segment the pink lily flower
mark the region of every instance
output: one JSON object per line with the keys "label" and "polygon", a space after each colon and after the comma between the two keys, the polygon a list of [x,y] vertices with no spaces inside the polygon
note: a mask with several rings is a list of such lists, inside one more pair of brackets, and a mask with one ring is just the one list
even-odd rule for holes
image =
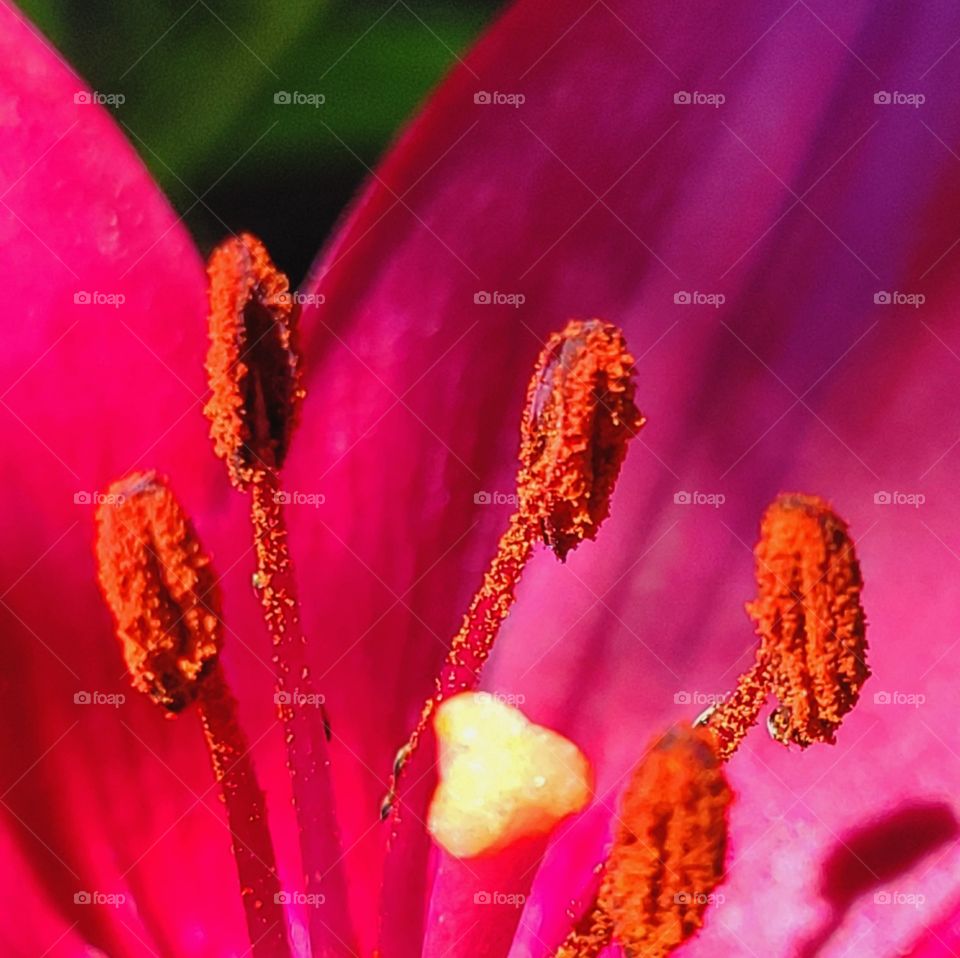
{"label": "pink lily flower", "polygon": [[[805,488],[829,497],[851,524],[864,572],[873,680],[832,748],[794,752],[753,734],[727,768],[734,790],[728,875],[703,931],[683,948],[687,956],[954,954],[960,945],[955,807],[960,766],[950,729],[951,604],[960,520],[950,471],[958,456],[952,413],[959,345],[954,317],[960,127],[952,102],[960,68],[960,15],[947,7],[894,13],[863,1],[836,8],[802,0],[778,12],[757,1],[722,9],[602,0],[592,6],[520,0],[453,72],[377,171],[301,289],[324,300],[302,315],[308,396],[285,470],[285,487],[325,502],[290,508],[289,524],[315,672],[334,724],[331,756],[354,928],[364,955],[381,939],[383,954],[440,956],[439,918],[458,955],[481,956],[474,874],[440,868],[425,832],[402,856],[385,854],[387,831],[374,821],[396,749],[404,742],[510,509],[520,401],[539,344],[570,316],[604,316],[622,327],[638,360],[639,402],[651,421],[627,460],[603,533],[561,563],[534,556],[483,684],[519,699],[527,715],[576,741],[595,765],[597,800],[555,835],[521,916],[504,914],[512,958],[550,955],[565,935],[607,841],[622,780],[652,734],[728,692],[756,644],[741,605],[753,595],[751,550],[762,508],[782,489]],[[8,658],[3,680],[2,942],[10,955],[243,955],[249,946],[226,832],[202,743],[190,721],[160,722],[152,704],[132,694],[97,585],[92,546],[94,502],[118,476],[149,467],[169,475],[220,573],[226,626],[224,662],[254,749],[281,864],[296,859],[282,740],[273,716],[272,668],[251,578],[246,507],[211,454],[205,419],[206,284],[200,255],[105,110],[76,96],[86,89],[9,4],[0,7],[0,239],[14,306],[3,363],[4,477],[2,613]],[[291,908],[292,938],[303,941],[306,918]],[[95,908],[75,896],[106,896]]]}

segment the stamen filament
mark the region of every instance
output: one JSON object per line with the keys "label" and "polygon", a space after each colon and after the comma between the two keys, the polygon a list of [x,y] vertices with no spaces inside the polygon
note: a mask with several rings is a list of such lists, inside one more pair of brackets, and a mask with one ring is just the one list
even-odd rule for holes
{"label": "stamen filament", "polygon": [[390,795],[394,795],[403,768],[414,752],[437,706],[445,699],[456,693],[473,689],[479,680],[481,671],[489,656],[500,628],[515,600],[516,589],[523,570],[532,555],[534,540],[534,527],[530,520],[516,512],[511,517],[481,586],[473,598],[459,630],[452,642],[435,682],[435,693],[424,704],[420,717],[407,743],[398,755],[391,783]]}
{"label": "stamen filament", "polygon": [[[277,711],[284,728],[295,813],[297,818],[307,894],[322,894],[325,903],[322,916],[317,908],[310,911],[310,934],[315,956],[350,953],[346,943],[352,941],[345,884],[342,872],[342,851],[330,779],[327,734],[330,726],[320,696],[315,692],[307,660],[307,644],[302,628],[283,514],[279,477],[271,470],[250,485],[251,517],[257,562],[255,582],[273,644]],[[314,707],[317,713],[311,717],[309,708]]]}
{"label": "stamen filament", "polygon": [[101,589],[114,617],[121,650],[134,685],[168,714],[176,714],[195,701],[198,705],[215,775],[227,810],[232,846],[254,958],[288,958],[286,927],[264,797],[248,755],[249,749],[238,719],[236,703],[228,687],[219,662],[223,630],[219,590],[209,556],[204,552],[194,527],[166,483],[153,473],[135,474],[112,485],[97,513],[96,552]]}
{"label": "stamen filament", "polygon": [[237,704],[218,665],[204,682],[198,698],[199,710],[215,776],[226,808],[232,839],[232,850],[236,864],[252,953],[257,958],[287,958],[290,954],[286,937],[285,917],[263,793],[258,783],[249,754],[249,746],[238,720]]}
{"label": "stamen filament", "polygon": [[725,760],[734,754],[752,727],[756,725],[764,705],[770,694],[769,679],[765,665],[758,662],[741,675],[732,693],[696,719],[695,726],[705,726],[713,732],[716,738],[720,756]]}

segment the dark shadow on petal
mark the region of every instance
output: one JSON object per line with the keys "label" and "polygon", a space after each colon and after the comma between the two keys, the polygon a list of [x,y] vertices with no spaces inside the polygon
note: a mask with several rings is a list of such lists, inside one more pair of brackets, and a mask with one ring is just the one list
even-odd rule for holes
{"label": "dark shadow on petal", "polygon": [[882,888],[892,880],[908,871],[929,854],[960,834],[960,825],[951,807],[945,803],[921,802],[897,808],[889,814],[843,836],[822,865],[820,894],[832,908],[831,915],[822,925],[797,951],[798,958],[815,958],[840,926],[853,903],[865,893]]}

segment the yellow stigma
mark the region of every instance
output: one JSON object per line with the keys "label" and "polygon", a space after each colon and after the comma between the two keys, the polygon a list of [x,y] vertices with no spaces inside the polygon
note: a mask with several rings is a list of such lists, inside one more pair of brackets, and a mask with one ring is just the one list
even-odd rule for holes
{"label": "yellow stigma", "polygon": [[496,853],[521,840],[548,835],[562,819],[583,809],[592,796],[592,773],[588,760],[574,743],[555,732],[529,721],[521,712],[487,692],[465,692],[441,703],[433,719],[439,750],[440,782],[434,795],[428,817],[428,830],[440,846],[459,859]]}

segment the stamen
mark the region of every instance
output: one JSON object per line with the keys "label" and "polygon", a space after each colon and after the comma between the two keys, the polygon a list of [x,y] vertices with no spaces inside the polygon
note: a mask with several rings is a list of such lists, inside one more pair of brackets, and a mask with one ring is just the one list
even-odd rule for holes
{"label": "stamen", "polygon": [[720,755],[726,760],[734,753],[758,719],[760,712],[770,693],[770,688],[765,665],[756,661],[738,680],[734,690],[727,698],[708,709],[695,720],[694,725],[707,727],[715,734]]}
{"label": "stamen", "polygon": [[241,490],[266,470],[281,467],[286,456],[299,402],[305,394],[301,384],[300,357],[297,347],[299,308],[290,293],[287,277],[276,269],[262,243],[248,233],[224,241],[210,256],[207,269],[210,285],[210,346],[206,363],[212,395],[204,410],[210,422],[215,451],[226,462],[232,483]]}
{"label": "stamen", "polygon": [[548,835],[562,819],[583,809],[592,795],[592,774],[588,761],[576,745],[554,731],[530,722],[521,712],[488,693],[465,693],[443,702],[433,720],[439,748],[440,780],[428,814],[428,830],[439,845],[456,858],[468,858],[495,854],[523,840]]}
{"label": "stamen", "polygon": [[123,654],[135,686],[172,714],[197,701],[214,772],[227,812],[234,855],[253,955],[257,958],[285,958],[289,956],[283,907],[264,799],[249,756],[249,746],[238,721],[237,708],[218,661],[222,640],[220,599],[209,557],[204,553],[194,528],[166,484],[150,472],[114,483],[98,510],[96,549],[100,582],[107,602],[113,613]]}
{"label": "stamen", "polygon": [[571,320],[562,332],[553,334],[541,353],[529,386],[521,426],[520,467],[517,480],[519,510],[511,517],[480,588],[473,599],[438,676],[434,695],[426,702],[414,731],[397,755],[389,792],[381,813],[386,818],[396,798],[400,774],[415,751],[435,709],[444,698],[475,687],[501,627],[515,600],[516,587],[536,541],[544,541],[562,560],[582,539],[595,537],[610,508],[610,498],[626,452],[627,442],[645,422],[635,405],[634,361],[618,328],[596,319],[587,321]]}
{"label": "stamen", "polygon": [[722,879],[727,845],[727,811],[733,796],[725,778],[713,737],[708,731],[677,727],[656,743],[635,770],[623,796],[613,844],[595,903],[557,952],[558,958],[595,958],[613,940],[629,955],[659,958],[670,954],[701,926],[714,889]]}
{"label": "stamen", "polygon": [[287,278],[274,267],[263,244],[247,233],[224,242],[212,254],[207,268],[210,281],[210,349],[206,360],[212,396],[204,411],[210,420],[215,452],[225,460],[233,486],[250,495],[251,521],[257,564],[252,579],[273,644],[277,710],[284,729],[307,893],[322,895],[326,908],[310,910],[310,942],[316,955],[350,954],[352,938],[342,868],[342,851],[333,803],[328,754],[329,722],[321,696],[315,692],[309,667],[283,513],[279,472],[288,451],[298,405],[305,394],[301,384],[301,361],[297,341],[298,308],[290,294]]}
{"label": "stamen", "polygon": [[99,580],[108,604],[113,611],[124,658],[135,687],[171,712],[179,712],[198,696],[202,680],[214,669],[222,642],[218,592],[209,559],[203,552],[193,528],[166,485],[151,472],[133,475],[112,485],[97,513]]}
{"label": "stamen", "polygon": [[866,662],[865,616],[860,599],[863,579],[846,523],[820,498],[798,495],[781,497],[765,514],[757,551],[758,599],[748,607],[762,641],[762,651],[780,707],[771,719],[775,737],[784,744],[794,743],[804,747],[817,742],[834,743],[836,729],[858,700],[861,688],[870,674]]}
{"label": "stamen", "polygon": [[863,684],[870,675],[866,660],[865,616],[861,602],[862,576],[847,525],[821,498],[799,494],[781,496],[768,509],[762,521],[760,539],[756,548],[758,598],[747,606],[761,640],[754,666],[740,678],[735,695],[718,706],[704,723],[717,733],[723,756],[731,755],[758,717],[767,693],[772,691],[780,704],[767,723],[772,735],[782,743],[806,747],[816,742],[834,743],[836,730],[858,699]]}
{"label": "stamen", "polygon": [[625,456],[628,440],[637,433],[645,421],[635,405],[634,360],[618,327],[594,319],[569,322],[563,331],[552,336],[541,353],[523,417],[518,484],[522,514],[538,525],[542,538],[562,559],[585,538],[593,539],[610,510],[610,499]]}

